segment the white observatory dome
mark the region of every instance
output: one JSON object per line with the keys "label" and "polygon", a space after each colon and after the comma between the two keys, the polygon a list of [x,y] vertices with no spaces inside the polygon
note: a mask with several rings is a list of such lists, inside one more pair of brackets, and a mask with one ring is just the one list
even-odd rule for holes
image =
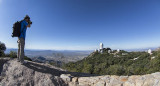
{"label": "white observatory dome", "polygon": [[103,43],[100,43],[100,49],[103,49]]}

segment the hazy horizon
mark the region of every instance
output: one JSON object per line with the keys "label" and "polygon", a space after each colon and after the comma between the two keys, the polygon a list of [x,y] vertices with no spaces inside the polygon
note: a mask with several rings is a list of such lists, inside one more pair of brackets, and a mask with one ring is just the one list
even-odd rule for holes
{"label": "hazy horizon", "polygon": [[[25,50],[38,51],[48,51],[46,50],[51,51],[95,51],[95,49],[93,50],[94,49],[90,50],[77,50],[79,49],[75,50],[70,50],[72,49],[68,50],[70,49],[66,50],[60,49],[62,50],[58,49],[60,50],[56,49],[31,49],[25,48]],[[139,48],[125,49],[121,49],[120,50],[133,51],[142,51],[150,49],[153,50],[160,48],[160,47],[147,47],[145,48]],[[16,49],[17,50],[19,48],[7,48],[8,50],[11,49]],[[112,48],[110,49],[115,50],[119,49],[120,48]],[[105,48],[109,48],[111,47],[103,47]],[[99,50],[99,48],[96,49]]]}

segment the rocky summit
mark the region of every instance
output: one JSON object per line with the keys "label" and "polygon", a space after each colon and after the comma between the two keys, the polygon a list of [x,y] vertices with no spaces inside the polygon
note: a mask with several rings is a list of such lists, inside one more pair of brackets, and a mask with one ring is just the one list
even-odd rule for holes
{"label": "rocky summit", "polygon": [[[5,59],[1,60],[4,64],[3,65],[3,68],[1,63],[1,68],[2,69],[1,74],[1,81],[0,85],[5,86],[60,86],[60,85],[64,86],[67,84],[59,77],[58,77],[61,73],[65,73],[66,72],[61,69],[55,68],[52,66],[46,64],[42,64],[41,62],[41,64],[33,62],[27,61],[27,63],[23,65],[15,59],[12,60]],[[6,61],[7,60],[9,61]]]}
{"label": "rocky summit", "polygon": [[69,72],[64,70],[60,68],[55,67],[48,64],[42,63],[38,63],[30,61],[25,61],[27,62],[26,64],[22,64],[15,59],[3,58],[4,59],[0,59],[0,86],[160,86],[160,72],[152,73],[153,74],[141,75],[125,76],[107,75],[100,76],[82,73]]}

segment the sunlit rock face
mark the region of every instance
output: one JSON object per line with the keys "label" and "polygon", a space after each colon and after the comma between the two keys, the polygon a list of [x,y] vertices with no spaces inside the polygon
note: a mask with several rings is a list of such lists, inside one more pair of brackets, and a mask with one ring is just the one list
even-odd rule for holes
{"label": "sunlit rock face", "polygon": [[28,60],[26,64],[21,64],[21,63],[14,59],[15,60],[10,60],[3,64],[3,68],[1,73],[1,77],[0,86],[62,86],[60,85],[65,86],[67,86],[67,84],[59,77],[61,73],[65,73],[66,72],[61,69],[55,68],[52,66],[46,64],[33,62],[29,61]]}
{"label": "sunlit rock face", "polygon": [[152,73],[153,74],[141,75],[124,76],[108,75],[98,76],[89,74],[81,73],[69,72],[64,70],[60,68],[55,67],[47,64],[42,63],[38,63],[30,61],[25,61],[27,62],[26,64],[22,64],[15,59],[0,59],[0,82],[0,86],[160,86],[160,72]]}

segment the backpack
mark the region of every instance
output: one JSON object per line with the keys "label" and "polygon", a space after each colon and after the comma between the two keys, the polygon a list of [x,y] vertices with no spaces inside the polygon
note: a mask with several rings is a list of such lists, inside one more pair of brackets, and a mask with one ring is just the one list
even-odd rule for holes
{"label": "backpack", "polygon": [[12,37],[19,37],[21,33],[21,22],[23,21],[18,21],[14,23],[13,26],[13,30]]}

